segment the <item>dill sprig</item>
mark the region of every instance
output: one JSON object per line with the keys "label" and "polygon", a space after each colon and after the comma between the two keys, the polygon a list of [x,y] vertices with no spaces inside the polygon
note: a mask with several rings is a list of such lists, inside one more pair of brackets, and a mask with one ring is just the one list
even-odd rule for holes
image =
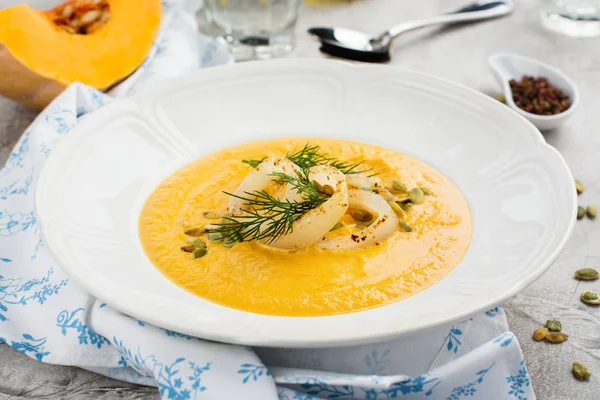
{"label": "dill sprig", "polygon": [[[344,174],[358,174],[372,171],[372,168],[364,169],[359,169],[360,166],[363,165],[364,161],[357,162],[355,163],[342,161],[334,157],[328,156],[322,152],[320,146],[307,143],[299,150],[287,153],[286,157],[301,168],[301,169],[306,170],[316,165],[326,164],[338,169]],[[266,157],[259,160],[254,159],[241,161],[253,167],[258,166]]]}
{"label": "dill sprig", "polygon": [[242,215],[224,217],[224,222],[218,225],[216,231],[220,233],[226,243],[268,239],[266,243],[271,243],[280,237],[290,233],[293,229],[293,224],[305,214],[311,210],[323,204],[330,196],[318,191],[310,182],[306,173],[302,172],[296,177],[281,173],[274,173],[274,182],[282,184],[287,183],[291,185],[296,192],[302,195],[301,199],[295,200],[279,200],[264,190],[251,192],[247,192],[242,196],[224,192],[228,195],[243,200],[245,208]]}

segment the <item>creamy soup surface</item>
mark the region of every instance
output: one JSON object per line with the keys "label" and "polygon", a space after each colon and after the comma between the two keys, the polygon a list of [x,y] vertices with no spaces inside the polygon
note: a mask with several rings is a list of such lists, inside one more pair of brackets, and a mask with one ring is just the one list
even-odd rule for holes
{"label": "creamy soup surface", "polygon": [[[322,316],[361,311],[399,301],[415,294],[436,283],[452,270],[462,258],[471,240],[472,226],[469,208],[461,193],[444,175],[422,162],[389,149],[341,140],[300,138],[263,141],[231,147],[203,157],[184,167],[163,181],[147,199],[139,220],[139,233],[144,250],[155,267],[173,283],[195,295],[221,305],[254,313],[283,316]],[[208,241],[207,255],[196,259],[180,249],[186,242],[185,227],[215,223],[203,216],[206,211],[226,214],[230,198],[225,192],[233,192],[252,169],[242,159],[261,159],[266,156],[282,156],[308,143],[320,146],[323,151],[345,161],[365,161],[364,165],[372,170],[382,182],[401,181],[408,187],[426,188],[427,195],[424,202],[408,208],[402,220],[412,228],[412,233],[400,230],[382,243],[358,249],[330,251],[311,246],[307,249],[291,252],[271,249],[255,241],[239,243],[230,248]],[[330,235],[343,234],[344,228]]]}

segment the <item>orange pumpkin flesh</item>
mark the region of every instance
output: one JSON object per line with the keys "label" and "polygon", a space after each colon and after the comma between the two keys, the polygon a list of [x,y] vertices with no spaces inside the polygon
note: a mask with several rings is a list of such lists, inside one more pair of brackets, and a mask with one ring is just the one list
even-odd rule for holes
{"label": "orange pumpkin flesh", "polygon": [[[45,107],[66,86],[74,82],[80,82],[101,90],[105,89],[132,73],[142,63],[151,47],[159,27],[161,11],[160,0],[107,0],[110,10],[110,18],[99,28],[88,34],[71,34],[53,22],[52,17],[55,9],[48,12],[36,11],[25,4],[5,9],[0,11],[0,93],[27,106],[38,109]],[[67,4],[75,2],[71,0]]]}

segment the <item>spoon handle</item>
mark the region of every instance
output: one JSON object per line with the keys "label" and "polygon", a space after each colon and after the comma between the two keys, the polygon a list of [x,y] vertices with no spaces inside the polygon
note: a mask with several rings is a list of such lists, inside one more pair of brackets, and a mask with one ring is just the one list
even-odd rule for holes
{"label": "spoon handle", "polygon": [[478,1],[461,8],[453,12],[420,20],[405,22],[395,26],[378,36],[374,41],[379,41],[386,42],[393,39],[402,33],[423,27],[442,24],[450,24],[482,20],[494,18],[509,14],[513,11],[515,7],[512,0],[491,0],[487,1]]}

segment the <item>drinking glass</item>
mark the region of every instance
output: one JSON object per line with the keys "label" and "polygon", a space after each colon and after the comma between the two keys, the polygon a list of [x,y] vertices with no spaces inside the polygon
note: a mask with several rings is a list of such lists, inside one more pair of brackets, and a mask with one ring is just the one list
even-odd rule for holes
{"label": "drinking glass", "polygon": [[541,16],[542,25],[548,29],[567,35],[579,37],[587,37],[600,35],[600,0],[544,0]]}
{"label": "drinking glass", "polygon": [[217,38],[228,46],[237,60],[258,59],[265,59],[285,54],[293,49],[295,40],[294,32],[301,0],[204,0],[203,5],[198,12],[198,21],[201,32]]}

